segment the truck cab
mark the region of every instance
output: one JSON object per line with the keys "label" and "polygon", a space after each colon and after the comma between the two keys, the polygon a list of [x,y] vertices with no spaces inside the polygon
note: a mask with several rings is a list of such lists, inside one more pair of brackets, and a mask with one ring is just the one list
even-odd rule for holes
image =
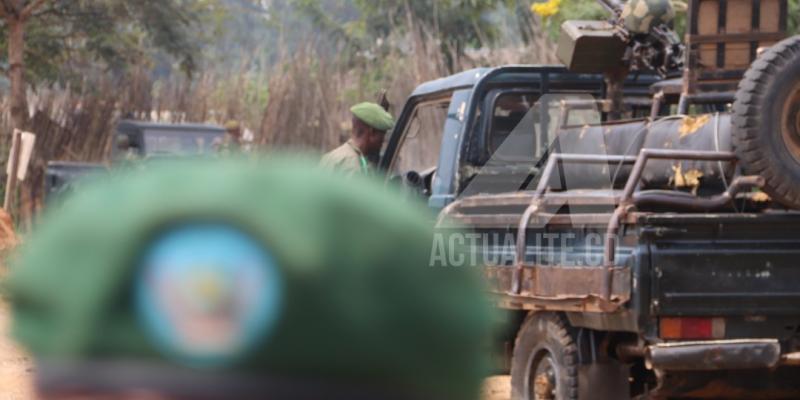
{"label": "truck cab", "polygon": [[225,132],[222,128],[210,125],[192,124],[172,124],[156,123],[128,120],[122,120],[117,124],[112,153],[112,160],[118,160],[128,158],[138,158],[142,159],[185,156],[199,156],[213,154],[223,138]]}
{"label": "truck cab", "polygon": [[[471,70],[420,85],[412,94],[404,106],[395,129],[389,138],[379,166],[392,177],[404,181],[426,197],[431,208],[441,210],[459,197],[477,193],[496,193],[523,189],[532,183],[531,179],[543,167],[542,162],[551,151],[557,129],[566,125],[582,126],[603,117],[602,102],[598,102],[605,94],[605,84],[602,75],[571,73],[562,66],[530,66],[517,65]],[[625,93],[632,106],[628,118],[647,116],[651,111],[649,103],[650,87],[659,79],[651,74],[628,78]]]}

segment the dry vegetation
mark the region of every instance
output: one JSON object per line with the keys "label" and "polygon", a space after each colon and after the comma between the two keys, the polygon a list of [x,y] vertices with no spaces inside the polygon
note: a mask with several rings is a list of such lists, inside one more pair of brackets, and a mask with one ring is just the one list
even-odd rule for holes
{"label": "dry vegetation", "polygon": [[[396,39],[406,44],[405,50],[394,50],[379,59],[363,57],[347,63],[321,55],[313,42],[293,51],[281,51],[281,60],[265,71],[250,69],[246,61],[242,70],[224,72],[200,72],[191,79],[176,75],[169,79],[151,80],[146,68],[135,69],[123,79],[116,81],[107,77],[86,77],[82,89],[42,87],[31,91],[29,97],[32,131],[37,134],[37,143],[29,178],[22,184],[12,211],[18,223],[26,227],[42,206],[44,173],[47,162],[52,160],[104,162],[109,154],[110,134],[116,121],[123,117],[169,122],[223,123],[229,119],[238,119],[255,134],[255,142],[264,149],[288,148],[323,152],[339,144],[349,130],[349,108],[355,101],[374,100],[384,89],[396,115],[408,95],[419,83],[472,67],[514,63],[548,63],[554,61],[552,45],[534,22],[529,28],[531,40],[527,46],[509,44],[451,55],[456,64],[448,68],[435,31],[417,25]],[[12,122],[8,112],[0,113],[0,157],[7,157]],[[8,98],[1,98],[0,109],[8,110]]]}
{"label": "dry vegetation", "polygon": [[[42,207],[44,173],[48,161],[108,162],[114,123],[124,117],[171,123],[192,122],[221,124],[230,119],[236,119],[255,134],[254,142],[263,150],[288,149],[323,152],[338,145],[348,133],[350,121],[348,109],[355,101],[374,100],[384,91],[394,114],[398,114],[406,98],[419,83],[470,68],[503,64],[550,63],[555,61],[552,45],[536,25],[528,27],[531,39],[527,45],[508,43],[459,54],[454,51],[444,55],[439,45],[442,41],[435,30],[416,25],[394,40],[405,42],[404,50],[396,49],[378,59],[366,57],[346,63],[320,54],[320,45],[311,42],[292,51],[282,50],[280,60],[266,70],[255,70],[247,61],[239,71],[201,71],[191,79],[176,75],[168,79],[152,80],[147,68],[136,69],[122,80],[101,76],[86,77],[81,89],[66,87],[37,87],[28,93],[32,132],[37,133],[37,142],[27,180],[20,185],[12,211],[18,226],[25,230]],[[28,399],[33,397],[31,382],[33,367],[31,361],[7,335],[9,316],[7,306],[0,306],[0,399]],[[0,162],[7,157],[12,128],[7,97],[0,98]],[[508,377],[493,377],[486,381],[483,397],[488,400],[508,399]],[[4,229],[0,239],[17,241],[13,231]],[[454,62],[448,67],[447,56]]]}

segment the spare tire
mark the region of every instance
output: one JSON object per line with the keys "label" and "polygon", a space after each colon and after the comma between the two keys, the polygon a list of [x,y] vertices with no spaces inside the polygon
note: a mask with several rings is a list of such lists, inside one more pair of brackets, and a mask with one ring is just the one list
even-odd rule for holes
{"label": "spare tire", "polygon": [[733,134],[735,147],[745,174],[763,176],[766,181],[765,191],[776,201],[788,207],[800,209],[800,36],[794,36],[775,45],[763,53],[752,65],[741,82],[733,109]]}

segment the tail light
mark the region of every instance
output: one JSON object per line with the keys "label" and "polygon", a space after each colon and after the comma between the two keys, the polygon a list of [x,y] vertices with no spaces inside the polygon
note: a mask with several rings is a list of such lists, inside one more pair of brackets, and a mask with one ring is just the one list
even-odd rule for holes
{"label": "tail light", "polygon": [[724,318],[670,317],[672,318],[661,318],[659,334],[662,339],[672,340],[677,339],[723,339],[725,336],[725,322]]}

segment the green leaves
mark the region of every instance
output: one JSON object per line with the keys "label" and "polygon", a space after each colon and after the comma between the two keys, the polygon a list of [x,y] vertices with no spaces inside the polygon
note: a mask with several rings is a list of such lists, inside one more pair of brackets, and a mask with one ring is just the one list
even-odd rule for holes
{"label": "green leaves", "polygon": [[[184,72],[190,73],[196,69],[200,42],[204,36],[198,25],[216,1],[210,0],[139,0],[135,1],[113,0],[52,0],[44,2],[31,16],[26,25],[26,54],[27,74],[31,83],[69,81],[73,75],[86,75],[90,70],[98,68],[118,74],[123,73],[132,66],[151,63],[162,53],[175,58]],[[0,44],[0,62],[6,62],[6,44],[4,39]],[[5,39],[7,32],[0,32]],[[4,23],[0,30],[7,29]]]}

